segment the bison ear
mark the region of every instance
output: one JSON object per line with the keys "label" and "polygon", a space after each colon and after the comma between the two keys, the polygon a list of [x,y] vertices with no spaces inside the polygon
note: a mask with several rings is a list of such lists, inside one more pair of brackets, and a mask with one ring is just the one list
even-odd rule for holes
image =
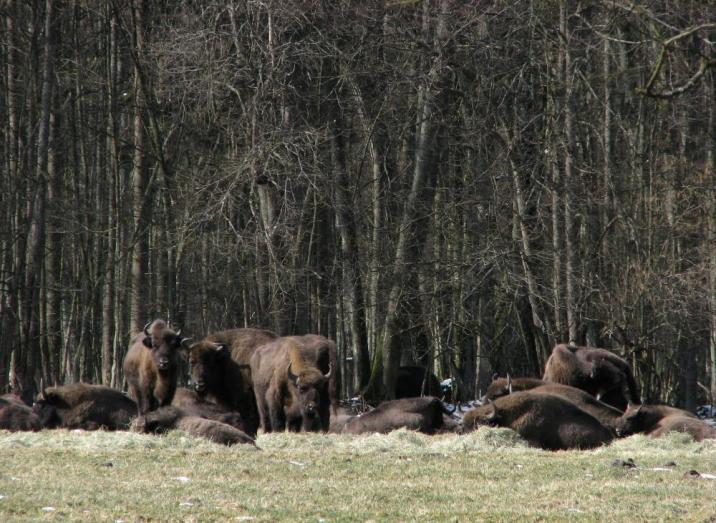
{"label": "bison ear", "polygon": [[639,414],[641,410],[642,404],[637,404],[630,402],[629,402],[625,411],[624,415],[628,417],[632,417],[637,415]]}
{"label": "bison ear", "polygon": [[152,341],[151,336],[147,335],[142,339],[142,344],[146,347],[150,349],[152,348]]}

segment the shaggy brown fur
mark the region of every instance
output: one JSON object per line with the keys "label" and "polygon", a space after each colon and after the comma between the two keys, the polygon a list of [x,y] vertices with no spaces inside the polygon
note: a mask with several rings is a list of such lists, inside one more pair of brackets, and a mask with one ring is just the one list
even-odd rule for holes
{"label": "shaggy brown fur", "polygon": [[246,432],[255,435],[259,423],[259,419],[250,371],[250,358],[258,346],[276,339],[276,335],[269,331],[252,328],[242,328],[223,331],[209,335],[204,339],[191,345],[188,351],[188,357],[194,389],[199,395],[227,409],[240,412],[245,424]]}
{"label": "shaggy brown fur", "polygon": [[101,428],[107,430],[123,430],[128,428],[132,417],[136,414],[137,408],[136,403],[118,390],[103,386],[83,383],[78,383],[55,387],[49,387],[41,391],[35,404],[32,409],[39,417],[44,427],[51,428],[59,427],[73,429],[97,430]]}
{"label": "shaggy brown fur", "polygon": [[0,397],[0,430],[17,431],[38,431],[43,427],[40,419],[32,410],[29,406],[24,403],[20,397],[14,394],[6,394]]}
{"label": "shaggy brown fur", "polygon": [[252,438],[240,430],[227,424],[217,421],[187,414],[184,410],[174,406],[164,406],[135,419],[132,425],[132,429],[137,432],[148,433],[163,433],[169,430],[176,429],[182,430],[195,436],[202,437],[214,442],[226,445],[241,444],[256,444]]}
{"label": "shaggy brown fur", "polygon": [[144,414],[159,407],[171,404],[177,385],[177,379],[179,350],[184,341],[179,334],[170,329],[163,320],[155,320],[152,324],[145,327],[144,332],[138,334],[133,338],[128,352],[125,357],[123,367],[130,394],[137,403],[139,413]]}
{"label": "shaggy brown fur", "polygon": [[209,419],[222,422],[232,426],[248,434],[254,435],[255,433],[251,434],[251,427],[247,430],[248,425],[239,412],[234,410],[229,409],[200,397],[195,391],[185,388],[177,388],[172,405],[181,409],[188,415]]}
{"label": "shaggy brown fur", "polygon": [[636,433],[644,433],[657,438],[671,431],[689,432],[696,440],[716,437],[716,431],[693,414],[684,410],[664,405],[630,405],[625,412],[617,421],[617,431],[620,436],[627,436]]}
{"label": "shaggy brown fur", "polygon": [[504,378],[494,375],[492,381],[488,387],[486,392],[481,401],[493,400],[511,393],[520,391],[529,390],[545,384],[545,381],[535,378],[528,378],[524,377],[516,378]]}
{"label": "shaggy brown fur", "polygon": [[641,403],[640,392],[629,365],[624,359],[604,349],[587,347],[579,347],[562,344],[555,346],[546,364],[543,380],[568,385],[579,388],[591,394],[606,403],[624,411],[629,402],[637,404]]}
{"label": "shaggy brown fur", "polygon": [[293,431],[328,431],[330,424],[330,408],[332,404],[335,413],[337,406],[337,394],[339,381],[336,346],[333,341],[319,335],[310,334],[303,336],[292,336],[279,338],[258,348],[251,357],[251,369],[255,395],[260,416],[261,426],[265,432],[282,431],[287,427]]}
{"label": "shaggy brown fur", "polygon": [[463,419],[464,430],[474,429],[481,425],[490,425],[510,428],[520,434],[530,445],[548,450],[579,449],[593,448],[610,442],[613,438],[612,432],[595,418],[582,410],[570,401],[555,395],[528,391],[523,391],[499,398],[494,402],[476,408],[468,412]]}
{"label": "shaggy brown fur", "polygon": [[442,403],[437,397],[420,397],[416,398],[407,398],[383,402],[374,409],[358,416],[348,419],[341,432],[351,434],[374,433],[387,433],[400,428],[404,428],[430,434],[440,430],[444,427],[443,410]]}

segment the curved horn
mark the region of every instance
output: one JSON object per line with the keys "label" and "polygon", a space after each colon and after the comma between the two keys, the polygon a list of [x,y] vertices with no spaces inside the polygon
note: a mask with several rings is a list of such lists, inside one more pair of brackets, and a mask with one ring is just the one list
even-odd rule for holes
{"label": "curved horn", "polygon": [[508,386],[508,393],[511,395],[513,392],[512,382],[510,374],[508,372],[507,376]]}
{"label": "curved horn", "polygon": [[497,373],[493,373],[492,377],[492,381],[494,381],[498,379],[499,378],[499,374]]}
{"label": "curved horn", "polygon": [[152,336],[149,334],[148,329],[152,323],[153,322],[148,322],[145,326],[143,330],[144,334],[148,337]]}
{"label": "curved horn", "polygon": [[186,338],[180,338],[180,342],[179,343],[182,347],[187,345],[193,339],[188,337]]}
{"label": "curved horn", "polygon": [[291,363],[290,362],[287,370],[288,376],[288,378],[297,386],[298,386],[299,378],[297,375],[293,374],[291,367]]}
{"label": "curved horn", "polygon": [[496,421],[498,417],[497,414],[497,409],[495,403],[490,399],[488,399],[488,405],[492,408],[492,412],[487,418],[488,421]]}
{"label": "curved horn", "polygon": [[180,337],[181,333],[181,329],[180,329],[176,332],[176,336],[179,337]]}
{"label": "curved horn", "polygon": [[324,376],[324,377],[326,380],[330,378],[332,374],[332,370],[333,371],[331,363],[329,363],[329,367],[328,371]]}

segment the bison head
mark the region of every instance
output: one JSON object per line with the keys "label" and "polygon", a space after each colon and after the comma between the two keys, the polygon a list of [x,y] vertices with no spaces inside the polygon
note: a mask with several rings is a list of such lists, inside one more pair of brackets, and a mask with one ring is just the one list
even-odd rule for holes
{"label": "bison head", "polygon": [[493,400],[507,395],[512,394],[512,381],[509,373],[506,378],[501,378],[496,374],[494,374],[491,382],[486,391],[485,395],[481,398],[482,401]]}
{"label": "bison head", "polygon": [[477,427],[482,425],[491,426],[498,426],[500,418],[496,406],[492,400],[488,400],[487,404],[475,408],[466,413],[463,419],[463,426],[467,429],[477,428]]}
{"label": "bison head", "polygon": [[217,378],[221,376],[230,358],[230,352],[226,345],[221,344],[208,341],[201,341],[190,345],[188,357],[192,382],[195,391],[201,396],[214,390],[218,384]]}
{"label": "bison head", "polygon": [[142,342],[147,348],[151,350],[153,360],[160,373],[166,373],[171,371],[176,367],[178,350],[190,339],[181,337],[181,331],[174,332],[161,320],[156,320],[152,323],[148,323],[144,328],[144,332],[145,336]]}
{"label": "bison head", "polygon": [[288,369],[288,377],[290,381],[294,385],[298,404],[303,420],[304,430],[313,430],[320,428],[321,422],[320,416],[321,410],[321,405],[328,401],[328,394],[327,385],[332,373],[332,369],[330,365],[327,373],[323,374],[320,370],[314,367],[310,367],[301,369],[298,374],[294,374],[290,363]]}
{"label": "bison head", "polygon": [[51,387],[46,390],[41,383],[41,389],[36,400],[33,404],[32,410],[38,417],[42,426],[48,428],[54,428],[59,427],[62,423],[62,419],[60,415],[60,409],[67,409],[69,406],[60,395],[54,392],[54,388]]}
{"label": "bison head", "polygon": [[648,422],[648,414],[641,404],[634,404],[630,403],[622,416],[617,420],[615,429],[618,436],[621,437],[625,437],[640,432],[644,431]]}

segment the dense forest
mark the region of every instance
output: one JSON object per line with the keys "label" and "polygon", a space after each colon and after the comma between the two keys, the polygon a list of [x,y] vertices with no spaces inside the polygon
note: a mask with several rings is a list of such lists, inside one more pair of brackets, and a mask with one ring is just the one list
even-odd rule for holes
{"label": "dense forest", "polygon": [[716,394],[716,12],[712,1],[682,0],[580,2],[573,0],[200,1],[196,0],[1,0],[0,5],[0,388],[31,394],[41,383],[88,381],[122,387],[121,364],[132,334],[154,318],[163,318],[196,340],[220,328],[259,326],[282,334],[318,332],[337,341],[343,374],[343,393],[389,398],[400,364],[422,364],[441,377],[455,376],[461,398],[475,397],[495,372],[539,376],[554,343],[570,342],[608,348],[629,359],[646,399],[692,407]]}

